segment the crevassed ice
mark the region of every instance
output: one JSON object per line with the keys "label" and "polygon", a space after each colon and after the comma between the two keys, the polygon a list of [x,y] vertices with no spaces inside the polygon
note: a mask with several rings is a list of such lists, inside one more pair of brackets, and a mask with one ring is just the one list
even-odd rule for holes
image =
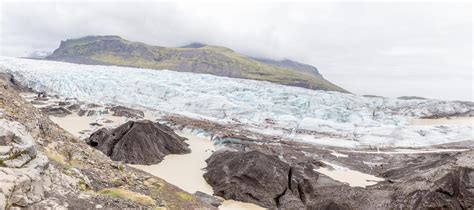
{"label": "crevassed ice", "polygon": [[[122,67],[82,65],[59,62],[0,57],[0,71],[12,73],[20,82],[38,91],[45,91],[65,97],[75,97],[81,100],[96,103],[107,103],[151,109],[196,118],[203,118],[219,123],[233,123],[242,125],[242,128],[271,135],[322,144],[351,147],[370,145],[385,146],[421,146],[473,139],[472,125],[456,126],[409,126],[407,121],[410,116],[417,117],[435,114],[468,112],[473,107],[465,103],[431,100],[401,100],[386,98],[371,98],[337,92],[317,91],[259,81],[221,77],[203,74],[185,73],[163,70],[154,70]],[[319,134],[303,135],[297,130],[315,131]]]}

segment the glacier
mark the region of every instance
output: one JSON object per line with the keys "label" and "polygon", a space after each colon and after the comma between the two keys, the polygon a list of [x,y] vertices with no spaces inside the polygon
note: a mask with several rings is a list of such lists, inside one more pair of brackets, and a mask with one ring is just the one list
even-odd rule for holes
{"label": "glacier", "polygon": [[123,105],[157,112],[174,114],[199,119],[205,119],[221,124],[232,124],[239,125],[239,129],[244,129],[254,132],[286,139],[339,147],[419,147],[473,139],[473,125],[410,125],[409,120],[413,118],[473,112],[473,104],[464,102],[435,100],[402,100],[390,98],[375,98],[337,92],[312,90],[275,84],[270,82],[231,78],[201,74],[111,66],[100,66],[75,64],[51,61],[4,57],[0,57],[0,72],[11,73],[20,83],[37,91],[43,91],[63,97],[72,98],[91,103]]}

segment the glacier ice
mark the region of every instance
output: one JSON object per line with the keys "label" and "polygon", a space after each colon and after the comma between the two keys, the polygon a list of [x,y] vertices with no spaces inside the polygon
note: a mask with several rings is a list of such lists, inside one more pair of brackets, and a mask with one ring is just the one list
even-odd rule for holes
{"label": "glacier ice", "polygon": [[459,102],[435,100],[400,100],[388,98],[372,98],[336,92],[317,91],[275,84],[268,82],[229,78],[203,74],[186,73],[163,70],[155,70],[110,66],[102,66],[84,65],[50,61],[0,57],[0,71],[12,73],[19,82],[38,91],[44,91],[64,97],[75,98],[92,103],[115,104],[210,120],[222,124],[238,124],[241,128],[264,134],[320,144],[350,147],[370,146],[424,146],[473,139],[472,125],[420,126],[409,125],[408,121],[410,117],[420,117],[441,114],[465,113],[472,110],[472,104]]}

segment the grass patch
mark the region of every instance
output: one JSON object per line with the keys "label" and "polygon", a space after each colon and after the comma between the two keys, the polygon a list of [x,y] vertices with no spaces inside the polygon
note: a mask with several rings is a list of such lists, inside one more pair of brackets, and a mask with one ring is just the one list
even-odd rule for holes
{"label": "grass patch", "polygon": [[53,152],[47,149],[45,150],[45,154],[50,160],[62,165],[66,165],[65,157],[60,154],[56,152]]}
{"label": "grass patch", "polygon": [[154,178],[150,178],[146,180],[142,183],[146,186],[156,191],[160,191],[164,184],[165,183],[163,183],[158,180]]}
{"label": "grass patch", "polygon": [[78,184],[79,186],[80,191],[87,191],[88,189],[88,188],[87,184],[86,184],[84,179],[81,179]]}
{"label": "grass patch", "polygon": [[129,200],[143,205],[152,206],[156,205],[156,201],[150,197],[146,195],[124,189],[116,188],[106,188],[101,190],[97,193],[117,198]]}
{"label": "grass patch", "polygon": [[182,192],[176,192],[176,195],[183,201],[190,201],[194,200],[194,197],[192,195]]}

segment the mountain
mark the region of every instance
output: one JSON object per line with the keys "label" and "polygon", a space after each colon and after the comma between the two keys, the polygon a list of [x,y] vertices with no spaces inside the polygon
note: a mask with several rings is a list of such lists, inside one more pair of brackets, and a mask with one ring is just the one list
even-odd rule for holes
{"label": "mountain", "polygon": [[206,45],[201,43],[194,43],[181,47],[168,47],[152,46],[144,43],[128,41],[118,36],[89,36],[81,38],[61,41],[60,47],[45,59],[85,64],[112,65],[156,69],[167,69],[175,71],[186,72],[202,73],[235,78],[239,78],[268,81],[280,84],[318,90],[327,90],[332,91],[347,92],[347,91],[326,80],[318,71],[315,67],[289,60],[277,61],[266,59],[256,59],[242,55],[226,47]]}
{"label": "mountain", "polygon": [[287,59],[281,60],[279,61],[270,59],[260,58],[251,58],[253,59],[263,63],[271,65],[277,67],[289,69],[294,71],[298,71],[308,73],[313,75],[322,77],[317,68],[313,66],[306,64],[301,63]]}

